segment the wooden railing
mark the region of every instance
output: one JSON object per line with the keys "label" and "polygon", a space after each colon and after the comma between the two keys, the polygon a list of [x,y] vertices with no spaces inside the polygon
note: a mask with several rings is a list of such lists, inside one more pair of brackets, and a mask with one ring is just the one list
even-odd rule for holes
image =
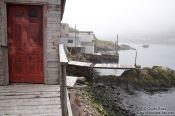
{"label": "wooden railing", "polygon": [[70,104],[67,103],[69,103],[69,99],[67,91],[66,82],[66,65],[68,64],[68,60],[65,52],[64,45],[65,44],[60,44],[59,47],[59,54],[61,66],[61,70],[60,85],[60,92],[61,96],[60,94],[61,99],[62,115],[65,116],[72,116],[72,111],[70,111],[71,109]]}

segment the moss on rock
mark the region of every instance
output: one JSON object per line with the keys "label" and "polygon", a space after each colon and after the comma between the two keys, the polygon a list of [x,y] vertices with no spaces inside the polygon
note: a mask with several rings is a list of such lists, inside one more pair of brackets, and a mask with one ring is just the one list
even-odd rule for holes
{"label": "moss on rock", "polygon": [[128,85],[132,85],[133,87],[137,89],[140,88],[140,89],[145,88],[168,88],[174,86],[175,86],[175,71],[171,69],[162,67],[163,66],[153,66],[152,68],[146,67],[142,69],[134,69],[126,70],[120,77],[112,76],[105,76],[97,78],[96,78],[95,82],[101,82],[107,84],[114,84],[123,87],[128,87]]}

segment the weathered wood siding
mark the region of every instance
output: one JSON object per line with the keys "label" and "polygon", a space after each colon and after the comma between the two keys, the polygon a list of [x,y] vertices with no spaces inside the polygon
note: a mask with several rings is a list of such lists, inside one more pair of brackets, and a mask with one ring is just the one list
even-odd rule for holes
{"label": "weathered wood siding", "polygon": [[46,83],[49,84],[55,84],[59,83],[60,71],[59,57],[58,46],[58,42],[60,37],[61,15],[61,5],[51,4],[49,6],[48,4],[47,21],[47,31],[46,29],[47,36],[46,47],[47,45],[46,52],[46,61],[47,59],[46,66]]}
{"label": "weathered wood siding", "polygon": [[5,85],[9,84],[8,71],[8,60],[7,49],[6,45],[7,47],[7,34],[6,29],[7,31],[6,27],[7,23],[6,22],[7,19],[6,14],[6,5],[5,5],[3,0],[0,0],[0,85]]}
{"label": "weathered wood siding", "polygon": [[[0,45],[6,46],[7,40],[8,40],[6,36],[7,30],[7,20],[6,3],[29,4],[43,5],[44,7],[44,36],[43,40],[44,44],[44,70],[45,84],[57,84],[59,83],[60,71],[59,57],[58,50],[58,44],[60,36],[61,24],[61,0],[0,0]],[[8,54],[7,56],[8,50],[8,48],[4,48],[0,47],[0,85],[5,85],[9,84],[8,60],[4,60],[7,59],[8,59]]]}
{"label": "weathered wood siding", "polygon": [[0,80],[1,84],[0,82],[1,85],[3,80],[2,78],[3,74],[2,71],[3,73],[2,60],[2,50],[0,48]]}

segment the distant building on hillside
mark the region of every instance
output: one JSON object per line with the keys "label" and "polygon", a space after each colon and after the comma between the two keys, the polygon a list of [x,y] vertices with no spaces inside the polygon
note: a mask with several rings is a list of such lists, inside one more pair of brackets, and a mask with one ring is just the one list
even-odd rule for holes
{"label": "distant building on hillside", "polygon": [[79,31],[72,28],[67,24],[66,23],[62,23],[61,26],[61,38],[62,36],[61,40],[62,38],[61,42],[66,44],[69,47],[83,47],[82,52],[90,54],[94,54],[95,42],[95,36],[93,32],[91,31]]}
{"label": "distant building on hillside", "polygon": [[67,47],[81,47],[81,44],[77,35],[78,34],[72,33],[74,34],[69,34],[73,32],[71,31],[70,30],[71,26],[70,28],[69,25],[65,23],[62,23],[61,26],[61,37],[62,37],[60,42],[64,43]]}
{"label": "distant building on hillside", "polygon": [[85,52],[84,50],[85,53],[94,54],[95,48],[95,36],[93,32],[91,31],[79,31],[79,35],[78,35],[82,46],[85,48]]}

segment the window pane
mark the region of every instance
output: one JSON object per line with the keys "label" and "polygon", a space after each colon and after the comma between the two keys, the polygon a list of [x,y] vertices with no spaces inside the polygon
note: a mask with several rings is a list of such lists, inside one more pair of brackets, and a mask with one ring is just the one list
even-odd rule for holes
{"label": "window pane", "polygon": [[38,13],[37,8],[30,7],[29,10],[28,16],[31,17],[38,17]]}
{"label": "window pane", "polygon": [[68,43],[73,43],[73,40],[68,40]]}

